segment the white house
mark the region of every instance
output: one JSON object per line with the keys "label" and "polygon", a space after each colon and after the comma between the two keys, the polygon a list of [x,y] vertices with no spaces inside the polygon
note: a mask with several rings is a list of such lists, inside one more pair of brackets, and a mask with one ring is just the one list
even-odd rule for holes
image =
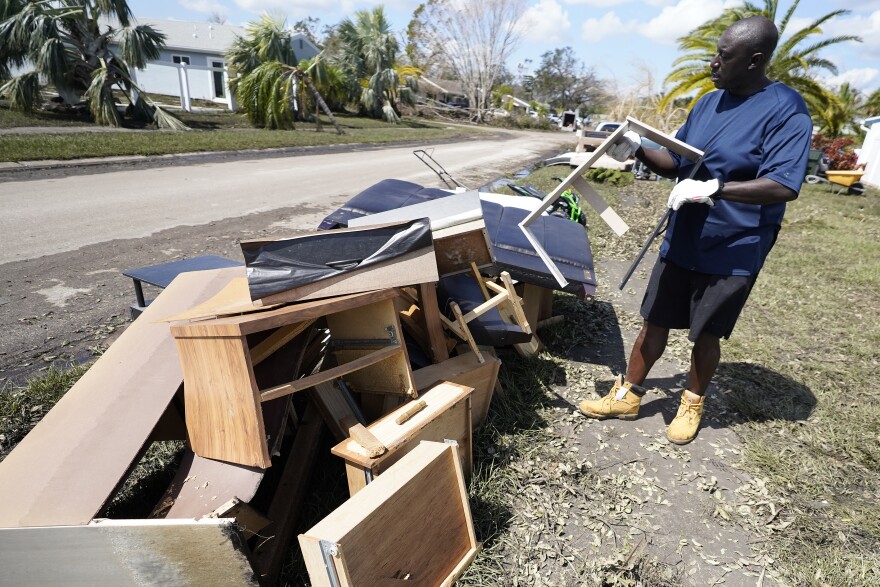
{"label": "white house", "polygon": [[866,165],[864,174],[861,179],[862,183],[868,184],[876,188],[880,187],[880,123],[880,116],[865,119],[863,126],[867,128],[867,134],[859,155],[858,163]]}
{"label": "white house", "polygon": [[[137,83],[142,90],[150,94],[179,96],[184,107],[188,109],[189,99],[198,99],[234,107],[228,88],[228,70],[224,56],[237,36],[245,36],[245,27],[216,23],[136,18],[137,24],[149,25],[166,36],[165,46],[157,60],[151,61],[145,69],[133,72]],[[302,33],[294,33],[292,37],[293,50],[298,60],[314,58],[321,50]]]}

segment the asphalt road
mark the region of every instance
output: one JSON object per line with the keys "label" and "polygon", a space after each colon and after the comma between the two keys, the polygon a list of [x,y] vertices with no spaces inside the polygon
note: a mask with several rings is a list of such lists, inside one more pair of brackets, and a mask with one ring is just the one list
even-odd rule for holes
{"label": "asphalt road", "polygon": [[[352,147],[279,153],[141,159],[0,173],[0,332],[0,392],[8,384],[18,384],[51,366],[60,367],[94,358],[129,324],[129,306],[134,300],[132,282],[120,273],[126,269],[208,254],[241,261],[240,240],[287,235],[296,230],[313,230],[323,217],[362,190],[385,178],[403,179],[434,187],[444,187],[439,178],[411,153],[414,148],[432,148],[423,144],[391,147]],[[469,187],[476,187],[573,147],[572,134],[504,132],[492,139],[437,143],[432,156],[454,177]],[[144,287],[148,300],[159,292],[155,288]]]}
{"label": "asphalt road", "polygon": [[[196,225],[284,207],[306,205],[336,209],[330,204],[345,196],[349,197],[387,177],[438,186],[438,177],[412,154],[413,146],[382,149],[366,147],[343,152],[313,155],[303,151],[292,156],[215,161],[180,165],[170,158],[164,166],[142,169],[132,168],[95,175],[76,175],[0,183],[0,264],[36,258],[115,239],[143,237],[179,225]],[[471,175],[500,175],[512,166],[530,164],[543,155],[571,147],[572,137],[566,134],[506,132],[490,140],[474,140],[436,145],[432,156],[455,178]]]}

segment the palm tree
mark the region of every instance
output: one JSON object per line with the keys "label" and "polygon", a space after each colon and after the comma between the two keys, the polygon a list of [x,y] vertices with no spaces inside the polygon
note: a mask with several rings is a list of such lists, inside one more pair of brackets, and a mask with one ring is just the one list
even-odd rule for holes
{"label": "palm tree", "polygon": [[383,118],[390,122],[400,121],[400,104],[414,105],[417,88],[417,78],[421,71],[416,68],[395,68],[399,45],[381,6],[370,11],[362,10],[355,13],[354,20],[346,18],[341,22],[336,31],[337,53],[334,61],[349,79],[349,85],[352,97],[358,97],[363,113],[376,118]]}
{"label": "palm tree", "polygon": [[858,134],[860,133],[859,125],[856,121],[863,109],[864,99],[860,91],[852,87],[846,82],[841,85],[836,94],[831,94],[828,106],[816,116],[820,134],[830,137],[838,137],[847,132]]}
{"label": "palm tree", "polygon": [[345,134],[310,77],[312,71],[321,72],[318,56],[312,63],[306,62],[299,64],[291,44],[292,33],[286,26],[286,19],[282,16],[264,14],[259,20],[249,24],[244,37],[236,37],[226,56],[237,75],[230,82],[230,87],[252,124],[259,127],[271,129],[294,129],[294,118],[305,119],[310,99],[327,114],[339,134]]}
{"label": "palm tree", "polygon": [[[44,0],[40,1],[4,0],[0,5],[0,53],[0,93],[7,95],[12,108],[27,112],[35,110],[42,102],[43,79],[57,92],[63,102],[72,106],[85,97],[91,114],[99,124],[117,126],[122,125],[122,117],[115,103],[114,89],[119,90],[128,100],[135,116],[153,121],[161,128],[187,129],[184,124],[157,106],[137,86],[130,76],[130,68],[143,69],[149,60],[158,58],[165,39],[165,35],[146,25],[133,25],[131,11],[125,0]],[[30,69],[14,77],[10,74],[13,67],[24,68]],[[109,24],[114,18],[119,24]]]}
{"label": "palm tree", "polygon": [[742,6],[727,9],[718,17],[705,23],[679,39],[679,48],[687,53],[674,62],[675,68],[664,81],[674,85],[660,103],[661,108],[671,104],[676,98],[692,96],[688,108],[692,107],[700,97],[714,89],[709,65],[716,53],[717,43],[723,31],[733,23],[749,16],[762,15],[776,22],[782,40],[775,51],[767,68],[767,74],[770,79],[782,82],[798,91],[806,101],[812,113],[827,109],[832,101],[831,94],[814,79],[817,70],[824,70],[836,75],[838,69],[832,62],[820,56],[820,51],[829,46],[849,41],[862,42],[857,35],[843,35],[813,42],[813,37],[822,33],[822,26],[836,17],[848,14],[849,10],[835,10],[816,19],[807,26],[786,36],[786,30],[801,0],[795,0],[781,19],[777,21],[778,0],[764,0],[763,8],[747,0]]}
{"label": "palm tree", "polygon": [[865,101],[863,107],[863,111],[866,116],[869,117],[880,115],[880,88],[871,93]]}

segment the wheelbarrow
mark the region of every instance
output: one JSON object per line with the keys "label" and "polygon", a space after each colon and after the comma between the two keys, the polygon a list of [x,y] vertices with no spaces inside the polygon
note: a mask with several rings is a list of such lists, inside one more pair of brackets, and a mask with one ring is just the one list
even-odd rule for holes
{"label": "wheelbarrow", "polygon": [[864,170],[828,170],[816,175],[807,175],[805,178],[806,183],[811,184],[826,183],[830,184],[832,193],[839,194],[847,193],[864,194],[864,186],[859,181],[865,173]]}

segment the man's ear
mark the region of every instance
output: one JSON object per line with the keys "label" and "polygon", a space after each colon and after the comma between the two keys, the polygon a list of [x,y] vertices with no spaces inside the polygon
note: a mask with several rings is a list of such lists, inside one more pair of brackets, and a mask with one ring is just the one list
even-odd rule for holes
{"label": "man's ear", "polygon": [[749,64],[749,69],[754,69],[762,66],[766,64],[765,54],[761,52],[756,53],[752,54]]}

